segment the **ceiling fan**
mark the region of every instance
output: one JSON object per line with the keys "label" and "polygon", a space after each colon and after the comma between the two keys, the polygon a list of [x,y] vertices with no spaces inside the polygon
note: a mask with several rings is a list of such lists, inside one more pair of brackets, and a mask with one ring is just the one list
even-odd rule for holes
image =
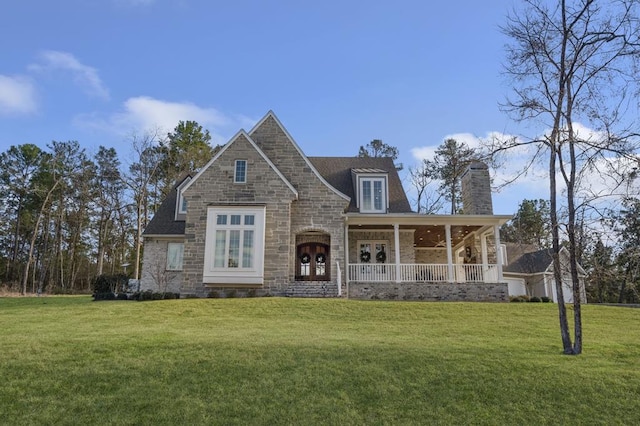
{"label": "ceiling fan", "polygon": [[446,247],[446,241],[444,240],[440,240],[440,236],[438,233],[438,240],[435,245],[435,247]]}

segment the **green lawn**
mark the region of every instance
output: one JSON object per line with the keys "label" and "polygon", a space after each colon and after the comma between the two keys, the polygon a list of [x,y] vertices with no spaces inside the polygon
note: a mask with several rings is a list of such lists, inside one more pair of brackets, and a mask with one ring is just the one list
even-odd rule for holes
{"label": "green lawn", "polygon": [[87,297],[0,298],[0,424],[182,424],[488,424],[640,424],[640,309],[594,306],[584,306],[584,355],[573,357],[561,355],[556,305],[528,303],[508,304],[388,302],[270,298],[240,299],[196,299],[147,302],[93,302]]}

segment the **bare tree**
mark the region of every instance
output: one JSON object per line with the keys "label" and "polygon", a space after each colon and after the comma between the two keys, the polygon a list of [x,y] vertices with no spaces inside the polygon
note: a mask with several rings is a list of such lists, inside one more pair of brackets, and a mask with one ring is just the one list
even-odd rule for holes
{"label": "bare tree", "polygon": [[[140,268],[142,241],[142,231],[146,226],[151,215],[153,206],[157,204],[158,190],[158,169],[160,161],[158,146],[160,130],[146,131],[143,135],[132,134],[130,140],[135,156],[134,162],[129,167],[129,172],[124,181],[125,185],[129,188],[134,205],[136,218],[134,244],[135,251],[134,272],[134,279],[138,280],[140,276]],[[155,184],[156,188],[152,188]]]}
{"label": "bare tree", "polygon": [[[525,8],[511,14],[501,31],[511,39],[507,49],[506,73],[514,80],[514,94],[504,105],[504,109],[520,120],[537,120],[549,129],[544,136],[492,148],[494,153],[511,148],[521,143],[540,145],[549,157],[550,217],[554,257],[553,261],[563,350],[565,354],[580,354],[582,350],[581,294],[577,265],[576,220],[576,195],[586,175],[596,173],[602,163],[608,163],[612,157],[626,156],[638,161],[633,152],[638,148],[632,145],[632,124],[625,120],[625,108],[632,104],[637,86],[637,69],[640,38],[636,0],[611,0],[607,2],[591,0],[563,0],[551,3],[538,0],[525,0]],[[561,270],[559,258],[560,242],[559,202],[557,191],[557,175],[566,187],[564,203],[567,209],[566,234],[568,239],[574,304],[574,342],[571,341],[562,288]],[[587,131],[581,123],[596,131]]]}
{"label": "bare tree", "polygon": [[408,168],[411,185],[416,189],[416,197],[415,204],[417,213],[428,214],[435,214],[443,208],[442,197],[434,187],[436,184],[435,180],[430,175],[427,162],[423,159],[418,166]]}

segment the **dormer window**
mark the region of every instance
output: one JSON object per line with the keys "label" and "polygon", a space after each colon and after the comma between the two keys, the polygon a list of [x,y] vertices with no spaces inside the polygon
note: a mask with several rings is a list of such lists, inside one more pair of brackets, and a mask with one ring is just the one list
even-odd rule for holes
{"label": "dormer window", "polygon": [[361,212],[382,212],[386,211],[385,182],[385,178],[361,178]]}
{"label": "dormer window", "polygon": [[388,181],[386,171],[375,169],[353,169],[352,172],[356,179],[355,179],[358,196],[357,204],[361,213],[386,213],[388,208]]}
{"label": "dormer window", "polygon": [[246,183],[247,161],[248,160],[236,160],[235,162],[234,183]]}

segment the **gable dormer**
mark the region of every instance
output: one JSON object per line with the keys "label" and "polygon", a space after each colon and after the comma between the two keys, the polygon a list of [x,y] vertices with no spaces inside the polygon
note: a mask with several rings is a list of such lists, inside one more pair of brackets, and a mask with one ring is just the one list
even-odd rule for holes
{"label": "gable dormer", "polygon": [[175,220],[185,220],[187,211],[187,201],[183,194],[183,190],[191,180],[191,176],[188,175],[179,185],[177,188],[176,202],[175,211]]}
{"label": "gable dormer", "polygon": [[351,169],[354,188],[354,192],[357,196],[357,208],[360,213],[387,213],[389,207],[388,172],[382,169],[364,168]]}

